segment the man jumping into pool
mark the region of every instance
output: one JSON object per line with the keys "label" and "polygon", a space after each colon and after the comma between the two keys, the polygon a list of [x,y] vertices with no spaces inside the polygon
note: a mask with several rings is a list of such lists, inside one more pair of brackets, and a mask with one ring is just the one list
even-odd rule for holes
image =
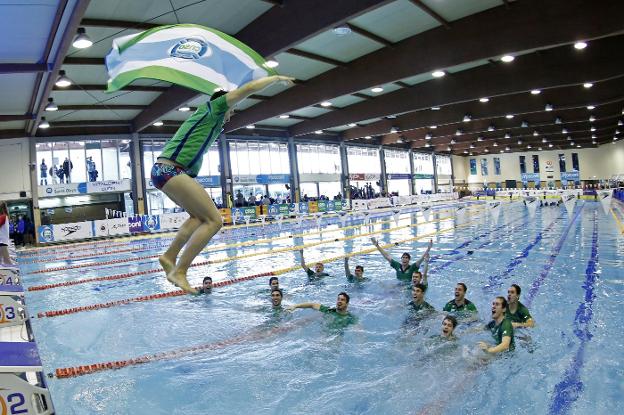
{"label": "man jumping into pool", "polygon": [[424,260],[426,255],[428,255],[432,245],[432,240],[430,240],[426,250],[419,260],[410,265],[411,254],[404,252],[401,257],[401,263],[392,258],[387,251],[380,247],[378,240],[374,238],[370,238],[373,244],[396,271],[397,279],[404,281],[411,281],[413,273],[418,271],[421,264]]}
{"label": "man jumping into pool", "polygon": [[[247,97],[280,81],[291,85],[294,79],[286,76],[271,76],[252,81],[241,87],[230,92],[220,91],[214,93],[208,102],[199,106],[195,113],[185,121],[172,138],[166,143],[151,172],[151,178],[155,187],[163,192],[173,201],[188,212],[190,216],[180,228],[169,248],[159,259],[169,281],[188,293],[197,294],[197,290],[191,287],[187,279],[187,271],[193,260],[209,242],[222,226],[221,216],[210,196],[199,183],[194,180],[200,170],[204,154],[221,133],[223,125],[229,121],[233,107]],[[177,257],[184,246],[185,248],[177,262]]]}

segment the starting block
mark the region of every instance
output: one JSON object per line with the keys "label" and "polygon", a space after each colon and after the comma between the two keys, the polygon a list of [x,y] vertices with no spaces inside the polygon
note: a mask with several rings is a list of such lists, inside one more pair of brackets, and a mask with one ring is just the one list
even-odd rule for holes
{"label": "starting block", "polygon": [[20,276],[18,268],[8,267],[0,267],[0,285],[4,284],[9,285],[20,284]]}

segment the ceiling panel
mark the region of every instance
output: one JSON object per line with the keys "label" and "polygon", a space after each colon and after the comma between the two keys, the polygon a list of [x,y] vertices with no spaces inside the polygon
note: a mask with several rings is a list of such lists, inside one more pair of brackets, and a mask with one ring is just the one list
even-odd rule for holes
{"label": "ceiling panel", "polygon": [[129,29],[123,30],[119,28],[85,26],[86,33],[94,44],[91,47],[83,49],[78,49],[72,46],[71,45],[67,57],[105,57],[110,51],[112,47],[112,43],[114,39],[132,34],[141,32],[141,30],[133,29]]}
{"label": "ceiling panel", "polygon": [[311,107],[307,107],[294,111],[292,111],[291,114],[305,117],[317,117],[317,116],[325,114],[331,111],[323,108]]}
{"label": "ceiling panel", "polygon": [[60,121],[72,121],[95,120],[110,120],[114,121],[123,120],[131,120],[141,112],[137,110],[81,110],[79,111],[57,111],[52,113],[46,112],[46,118],[49,122]]}
{"label": "ceiling panel", "polygon": [[1,122],[0,120],[0,131],[3,130],[24,129],[25,129],[26,125],[26,121],[13,121]]}
{"label": "ceiling panel", "polygon": [[281,119],[278,117],[274,117],[262,121],[261,124],[264,125],[275,126],[284,127],[288,127],[296,124],[302,122],[302,120],[300,120],[292,118],[285,119]]}
{"label": "ceiling panel", "polygon": [[357,58],[372,52],[384,46],[356,33],[341,36],[334,34],[333,30],[328,30],[301,43],[295,46],[298,49],[343,62],[349,62]]}
{"label": "ceiling panel", "polygon": [[377,9],[351,20],[350,22],[368,31],[384,38],[392,42],[397,42],[406,38],[431,29],[440,25],[438,22],[408,0],[399,0]]}
{"label": "ceiling panel", "polygon": [[[75,83],[80,84],[97,84],[106,85],[108,78],[105,66],[103,65],[67,65],[62,65],[62,69],[66,71],[66,75]],[[131,83],[131,85],[151,86],[155,85],[162,86],[169,86],[169,83],[153,79],[144,78],[146,79],[139,79]]]}
{"label": "ceiling panel", "polygon": [[270,3],[256,0],[240,0],[234,1],[210,0],[181,9],[177,13],[180,22],[198,24],[216,29],[229,34],[234,34],[238,32],[254,20],[259,16],[273,7]]}
{"label": "ceiling panel", "polygon": [[164,120],[177,121],[185,121],[194,113],[192,112],[182,112],[175,110],[166,114],[162,117],[160,117]]}
{"label": "ceiling panel", "polygon": [[402,88],[400,86],[394,83],[386,83],[388,84],[378,85],[378,86],[383,88],[383,91],[379,93],[375,93],[370,90],[373,88],[369,88],[359,91],[359,93],[367,95],[373,97],[380,96],[397,90]]}
{"label": "ceiling panel", "polygon": [[305,80],[312,78],[335,67],[335,66],[322,62],[294,55],[286,53],[281,53],[272,58],[281,64],[276,69],[280,74],[295,77],[296,79]]}
{"label": "ceiling panel", "polygon": [[136,91],[132,92],[126,91],[119,91],[109,94],[103,91],[98,91],[90,90],[88,91],[53,91],[51,95],[57,105],[93,105],[99,102],[105,102],[108,104],[145,105],[150,104],[155,98],[159,96],[159,92],[150,92]]}
{"label": "ceiling panel", "polygon": [[475,14],[494,7],[504,6],[501,0],[472,0],[468,1],[464,0],[423,0],[423,3],[442,16],[445,20],[450,21],[457,20],[470,15]]}
{"label": "ceiling panel", "polygon": [[343,96],[332,98],[330,100],[334,106],[341,108],[360,102],[365,100],[364,98],[356,97],[358,96],[348,95],[343,95]]}
{"label": "ceiling panel", "polygon": [[169,0],[136,0],[132,1],[122,0],[107,0],[105,1],[92,1],[90,2],[84,17],[89,18],[127,21],[146,22],[155,17],[164,14],[170,13],[172,10]]}
{"label": "ceiling panel", "polygon": [[36,74],[24,73],[22,74],[3,74],[0,77],[0,93],[2,97],[0,100],[0,114],[14,114],[19,113],[23,114],[28,112],[32,92],[35,86]]}

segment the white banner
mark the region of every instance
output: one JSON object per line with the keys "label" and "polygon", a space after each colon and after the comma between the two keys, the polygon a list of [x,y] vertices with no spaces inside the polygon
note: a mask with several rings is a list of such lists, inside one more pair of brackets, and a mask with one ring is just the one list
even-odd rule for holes
{"label": "white banner", "polygon": [[123,192],[131,190],[130,179],[124,179],[122,180],[116,180],[102,181],[90,182],[86,183],[87,193],[94,193],[117,192]]}
{"label": "white banner", "polygon": [[87,238],[92,237],[92,221],[82,222],[61,224],[57,224],[53,225],[53,229],[54,241],[72,240],[79,239],[83,239]]}
{"label": "white banner", "polygon": [[602,190],[598,191],[598,198],[602,206],[603,210],[606,215],[608,215],[610,208],[613,192],[612,190]]}
{"label": "white banner", "polygon": [[563,202],[567,212],[569,216],[572,216],[577,197],[576,194],[577,192],[574,190],[570,190],[568,191],[564,191],[561,196],[561,198]]}
{"label": "white banner", "polygon": [[536,210],[539,203],[538,199],[534,197],[530,196],[526,196],[525,198],[524,196],[524,201],[529,213],[529,217],[534,218],[535,216]]}
{"label": "white banner", "polygon": [[86,193],[79,188],[80,183],[68,183],[66,184],[52,184],[38,187],[38,193],[40,198],[47,197],[55,196],[72,195],[82,194]]}
{"label": "white banner", "polygon": [[93,234],[96,238],[97,237],[109,236],[109,228],[108,224],[109,220],[105,219],[106,220],[97,220],[93,221]]}
{"label": "white banner", "polygon": [[487,204],[487,208],[489,211],[495,224],[498,223],[499,216],[502,209],[502,203],[499,201],[488,201]]}
{"label": "white banner", "polygon": [[427,204],[421,206],[421,211],[424,217],[425,221],[425,222],[429,222],[430,220],[431,207]]}
{"label": "white banner", "polygon": [[160,229],[176,229],[180,228],[185,221],[190,217],[188,213],[184,212],[180,212],[176,213],[168,213],[160,215]]}

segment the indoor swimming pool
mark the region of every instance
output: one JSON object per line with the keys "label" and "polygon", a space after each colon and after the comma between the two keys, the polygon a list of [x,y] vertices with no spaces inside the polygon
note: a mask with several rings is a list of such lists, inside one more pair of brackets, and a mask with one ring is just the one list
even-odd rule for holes
{"label": "indoor swimming pool", "polygon": [[[624,238],[621,227],[623,204],[613,201],[613,212],[605,213],[598,202],[579,200],[571,214],[562,205],[541,207],[533,215],[521,202],[505,203],[497,219],[480,203],[471,204],[459,215],[453,205],[441,205],[429,212],[388,212],[341,223],[338,217],[321,219],[322,232],[314,221],[274,223],[225,232],[196,261],[212,261],[189,269],[190,284],[200,286],[204,276],[211,276],[217,285],[209,295],[158,295],[175,291],[158,269],[157,255],[169,244],[169,235],[49,247],[20,254],[21,270],[38,345],[46,372],[100,364],[83,375],[49,379],[48,385],[58,414],[394,414],[433,413],[598,414],[617,413],[624,403],[622,336],[612,336],[624,328],[618,317],[624,295]],[[489,332],[473,330],[490,321],[493,297],[505,295],[512,282],[522,287],[521,302],[529,307],[537,327],[515,331],[516,350],[486,360],[475,350],[477,341],[492,341]],[[418,321],[408,319],[412,285],[397,280],[395,272],[370,243],[373,236],[396,258],[409,251],[415,261],[425,250],[430,238],[433,242],[426,299],[438,312]],[[457,342],[442,344],[431,337],[440,333],[444,304],[453,298],[455,284],[461,281],[469,287],[466,296],[477,306],[479,321],[457,326]],[[310,301],[334,307],[338,292],[350,294],[349,310],[358,320],[344,327],[316,310],[275,311],[272,307],[268,282],[270,274],[278,276],[284,293],[283,306]],[[303,247],[307,264],[325,260],[326,278],[311,282],[300,266],[299,247]],[[350,282],[346,279],[343,256],[351,254],[350,267],[364,265],[365,282]]]}

